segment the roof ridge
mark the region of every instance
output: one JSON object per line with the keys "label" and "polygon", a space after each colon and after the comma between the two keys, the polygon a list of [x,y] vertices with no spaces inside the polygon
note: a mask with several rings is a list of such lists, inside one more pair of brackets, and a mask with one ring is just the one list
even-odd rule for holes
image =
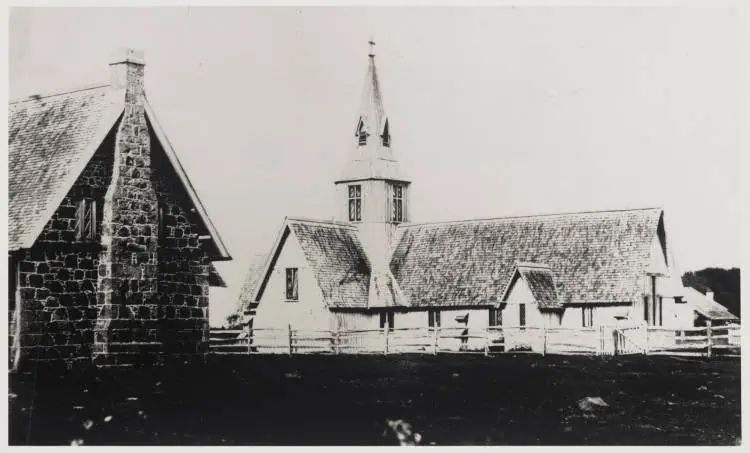
{"label": "roof ridge", "polygon": [[353,229],[358,229],[356,226],[345,222],[338,221],[333,219],[329,220],[316,219],[300,217],[287,217],[287,221],[291,222],[304,223],[308,223],[321,224],[327,226],[347,227]]}
{"label": "roof ridge", "polygon": [[28,101],[57,96],[83,91],[91,90],[99,88],[103,88],[109,86],[109,82],[102,82],[79,86],[75,88],[65,89],[60,91],[56,91],[44,93],[38,93],[25,96],[9,101],[9,104],[14,104]]}
{"label": "roof ridge", "polygon": [[398,228],[406,228],[414,226],[441,225],[445,224],[464,223],[477,222],[475,223],[499,220],[507,220],[527,218],[552,217],[559,216],[581,215],[588,214],[604,214],[622,212],[629,212],[655,210],[663,210],[663,207],[650,207],[646,208],[616,209],[607,210],[550,213],[493,217],[473,219],[457,220],[449,220],[428,222],[410,223],[401,223]]}
{"label": "roof ridge", "polygon": [[528,268],[547,269],[551,269],[551,267],[547,264],[542,263],[524,262],[517,262],[516,265],[517,268]]}

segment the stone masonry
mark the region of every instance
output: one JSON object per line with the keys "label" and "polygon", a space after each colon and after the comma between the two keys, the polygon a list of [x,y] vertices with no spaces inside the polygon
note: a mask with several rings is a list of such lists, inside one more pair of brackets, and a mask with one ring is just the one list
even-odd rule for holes
{"label": "stone masonry", "polygon": [[101,245],[98,241],[90,242],[78,241],[76,237],[77,220],[76,215],[77,200],[86,197],[96,200],[97,206],[101,206],[111,178],[112,160],[111,148],[114,142],[114,132],[103,143],[43,230],[33,247],[19,256],[19,289],[21,301],[21,338],[22,356],[32,360],[89,359],[94,338],[93,330],[97,317],[97,302],[96,298],[99,256]]}
{"label": "stone masonry", "polygon": [[157,257],[158,237],[157,197],[151,179],[151,152],[150,137],[144,111],[144,65],[139,56],[132,53],[113,63],[113,82],[125,84],[125,108],[115,138],[113,174],[111,183],[105,195],[101,236],[103,248],[99,262],[97,305],[99,309],[95,331],[95,362],[99,364],[116,364],[153,359],[153,354],[160,350],[160,337],[158,327],[158,298]]}
{"label": "stone masonry", "polygon": [[[21,361],[92,361],[99,365],[151,364],[170,358],[200,360],[208,350],[208,329],[209,256],[199,236],[202,222],[144,112],[143,64],[138,55],[128,54],[113,67],[113,89],[124,88],[125,104],[123,115],[86,166],[31,248],[17,252]],[[96,202],[97,235],[89,241],[77,237],[79,201],[84,197]]]}

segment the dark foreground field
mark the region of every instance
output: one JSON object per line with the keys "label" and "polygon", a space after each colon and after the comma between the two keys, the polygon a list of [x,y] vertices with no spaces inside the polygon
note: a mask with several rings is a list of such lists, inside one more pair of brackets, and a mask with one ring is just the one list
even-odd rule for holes
{"label": "dark foreground field", "polygon": [[[171,367],[154,370],[74,370],[65,372],[41,371],[34,386],[34,373],[10,377],[10,444],[68,444],[77,439],[85,444],[232,445],[397,445],[396,436],[387,427],[387,419],[402,419],[410,423],[426,445],[573,445],[577,444],[632,445],[737,445],[740,438],[740,362],[736,359],[682,359],[663,357],[620,357],[616,358],[512,356],[389,356],[211,357],[207,366]],[[601,397],[609,406],[593,413],[581,411],[576,402],[585,396]]]}

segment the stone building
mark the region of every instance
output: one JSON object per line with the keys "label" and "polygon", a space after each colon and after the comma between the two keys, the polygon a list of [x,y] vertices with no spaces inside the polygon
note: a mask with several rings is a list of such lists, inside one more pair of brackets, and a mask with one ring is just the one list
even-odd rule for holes
{"label": "stone building", "polygon": [[[653,326],[692,327],[694,307],[686,305],[679,273],[674,266],[663,210],[659,208],[543,215],[430,223],[411,223],[410,183],[400,169],[380,89],[374,54],[370,54],[362,102],[353,133],[351,147],[343,172],[334,184],[337,209],[335,221],[286,218],[266,257],[251,268],[238,301],[252,329],[345,330],[437,326],[480,330],[489,326],[593,329],[597,326],[626,322],[646,323]],[[591,342],[600,340],[592,334]]]}
{"label": "stone building", "polygon": [[15,367],[26,361],[91,360],[100,365],[152,363],[167,356],[200,357],[207,351],[209,285],[224,286],[211,262],[231,258],[158,122],[144,91],[144,62],[142,52],[125,49],[110,63],[111,77],[109,83],[47,95],[36,95],[9,103],[9,277],[10,357]]}

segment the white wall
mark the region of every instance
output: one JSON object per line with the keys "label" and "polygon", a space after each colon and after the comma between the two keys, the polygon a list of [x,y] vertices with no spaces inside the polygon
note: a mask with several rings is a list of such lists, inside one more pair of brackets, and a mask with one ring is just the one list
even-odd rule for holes
{"label": "white wall", "polygon": [[[630,310],[629,306],[623,305],[621,306],[592,306],[592,325],[595,327],[601,325],[612,325],[619,322],[615,316],[628,316]],[[561,327],[566,328],[582,328],[582,312],[583,308],[579,306],[574,306],[565,308],[562,320]]]}
{"label": "white wall", "polygon": [[[333,318],[324,303],[322,293],[301,248],[291,231],[283,244],[282,250],[273,268],[268,282],[260,300],[253,325],[253,330],[270,328],[281,329],[287,329],[290,323],[293,329],[306,330],[328,330],[334,327]],[[298,268],[298,289],[299,301],[286,301],[286,270],[289,266]],[[272,340],[261,332],[257,332],[256,337],[259,341],[266,342]],[[280,342],[288,341],[281,337]]]}
{"label": "white wall", "polygon": [[558,327],[560,324],[560,316],[559,312],[540,311],[536,302],[526,282],[523,278],[517,277],[512,284],[511,290],[506,298],[506,306],[503,311],[503,326],[508,327],[520,327],[520,304],[525,304],[525,327]]}
{"label": "white wall", "polygon": [[[361,222],[351,222],[358,227],[360,240],[364,248],[368,253],[368,258],[373,268],[379,272],[387,271],[388,262],[391,252],[393,235],[395,234],[395,225],[390,222],[390,190],[387,182],[380,180],[367,180],[336,184],[337,220],[349,223],[348,199],[349,185],[361,185]],[[404,192],[404,197],[408,196]]]}
{"label": "white wall", "polygon": [[[676,304],[674,299],[682,285],[680,275],[668,253],[666,259],[657,234],[654,238],[651,248],[650,262],[646,272],[664,274],[656,277],[656,290],[657,298],[662,297],[662,326],[687,328],[693,326],[693,312],[683,304]],[[649,296],[649,314],[652,309],[652,281],[650,276],[644,274],[640,280],[640,286],[642,293],[632,305],[629,311],[629,320],[640,321],[644,319],[644,297]]]}

